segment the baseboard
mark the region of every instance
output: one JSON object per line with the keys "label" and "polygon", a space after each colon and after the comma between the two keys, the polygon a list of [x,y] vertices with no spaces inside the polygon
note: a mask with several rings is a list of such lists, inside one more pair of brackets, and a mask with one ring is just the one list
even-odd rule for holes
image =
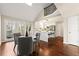
{"label": "baseboard", "polygon": [[10,40],[6,41],[2,41],[1,44],[4,43],[13,42],[15,40]]}

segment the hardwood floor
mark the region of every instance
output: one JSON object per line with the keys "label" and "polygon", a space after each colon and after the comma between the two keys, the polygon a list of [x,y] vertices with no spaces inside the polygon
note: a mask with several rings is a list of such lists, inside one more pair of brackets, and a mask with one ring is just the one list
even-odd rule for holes
{"label": "hardwood floor", "polygon": [[63,50],[63,38],[61,37],[57,37],[53,38],[52,37],[48,38],[48,46],[50,51],[52,52],[51,55],[59,55],[57,56],[62,55],[63,56],[64,55]]}
{"label": "hardwood floor", "polygon": [[47,43],[43,41],[40,41],[40,50],[39,54],[42,55],[43,55],[47,56],[45,55],[50,56],[63,56],[64,54],[62,49],[58,49],[58,48],[54,46],[50,46],[50,48],[48,44],[47,46]]}
{"label": "hardwood floor", "polygon": [[6,42],[8,43],[3,43],[1,46],[1,56],[15,56],[15,53],[13,52],[14,42]]}
{"label": "hardwood floor", "polygon": [[[58,49],[54,47],[48,47],[47,43],[43,41],[40,41],[40,47],[39,52],[39,56],[79,56],[79,47],[77,46],[76,46],[65,44],[64,43],[62,49]],[[7,43],[3,43],[0,48],[1,48],[1,56],[13,56],[17,55],[13,52],[14,42],[9,42]]]}
{"label": "hardwood floor", "polygon": [[68,44],[70,45],[66,44],[63,46],[64,53],[65,55],[72,56],[79,56],[79,47],[74,45]]}

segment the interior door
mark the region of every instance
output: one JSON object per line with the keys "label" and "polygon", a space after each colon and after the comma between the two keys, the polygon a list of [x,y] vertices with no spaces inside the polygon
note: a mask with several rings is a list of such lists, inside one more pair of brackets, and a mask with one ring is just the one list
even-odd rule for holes
{"label": "interior door", "polygon": [[78,18],[79,17],[76,16],[68,18],[68,44],[78,45],[78,38],[79,40],[78,33]]}

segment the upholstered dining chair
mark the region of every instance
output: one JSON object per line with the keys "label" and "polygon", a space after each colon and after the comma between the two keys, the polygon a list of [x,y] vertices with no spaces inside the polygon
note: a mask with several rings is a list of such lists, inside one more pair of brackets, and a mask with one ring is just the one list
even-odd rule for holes
{"label": "upholstered dining chair", "polygon": [[32,37],[19,37],[18,42],[18,52],[19,52],[18,56],[28,56],[32,55],[33,49],[33,44]]}
{"label": "upholstered dining chair", "polygon": [[[15,52],[16,45],[18,45],[18,39],[20,35],[21,37],[21,34],[19,33],[14,33],[14,46],[13,51]],[[17,52],[18,52],[18,51],[17,50]]]}

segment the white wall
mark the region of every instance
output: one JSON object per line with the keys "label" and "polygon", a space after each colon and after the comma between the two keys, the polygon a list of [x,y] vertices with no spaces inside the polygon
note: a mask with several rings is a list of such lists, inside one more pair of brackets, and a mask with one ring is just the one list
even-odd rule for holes
{"label": "white wall", "polygon": [[63,37],[63,32],[64,34],[63,29],[63,22],[56,22],[56,36],[60,36]]}
{"label": "white wall", "polygon": [[63,29],[64,27],[64,43],[66,43],[67,45],[68,39],[68,22],[67,18],[64,18]]}

